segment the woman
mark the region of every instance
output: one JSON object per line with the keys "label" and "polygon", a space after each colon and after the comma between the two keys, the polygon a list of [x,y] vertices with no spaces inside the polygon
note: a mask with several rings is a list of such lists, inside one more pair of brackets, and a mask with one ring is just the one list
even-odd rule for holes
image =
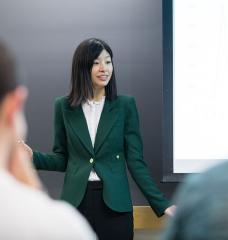
{"label": "woman", "polygon": [[74,54],[72,68],[71,89],[68,96],[58,98],[55,103],[55,130],[53,154],[47,154],[31,150],[26,144],[25,147],[30,150],[36,169],[60,171],[66,172],[61,198],[74,205],[88,220],[96,232],[100,240],[115,239],[124,240],[133,239],[133,227],[132,204],[126,172],[126,165],[137,184],[149,202],[155,213],[159,216],[166,214],[171,215],[174,207],[170,207],[168,202],[157,188],[150,176],[149,170],[143,160],[142,145],[139,129],[138,115],[134,99],[130,97],[117,95],[112,50],[104,41],[92,38],[84,41],[79,45]]}

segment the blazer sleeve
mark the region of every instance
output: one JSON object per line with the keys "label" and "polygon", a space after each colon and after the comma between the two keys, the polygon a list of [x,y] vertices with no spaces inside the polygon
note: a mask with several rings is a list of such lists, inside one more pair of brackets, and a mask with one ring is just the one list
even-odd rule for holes
{"label": "blazer sleeve", "polygon": [[66,170],[67,162],[67,147],[66,132],[63,119],[63,115],[61,107],[61,99],[56,99],[55,104],[54,125],[54,142],[52,152],[53,150],[53,152],[49,154],[36,151],[33,152],[33,162],[36,168],[41,170],[58,171],[62,171],[62,172]]}
{"label": "blazer sleeve", "polygon": [[139,129],[139,121],[138,114],[134,98],[128,97],[125,107],[126,107],[125,126],[124,143],[125,141],[125,153],[127,165],[131,175],[142,192],[148,201],[152,209],[153,209],[157,216],[162,216],[166,208],[170,206],[169,202],[156,186],[151,176],[148,168],[146,164],[143,159],[143,146],[141,137]]}

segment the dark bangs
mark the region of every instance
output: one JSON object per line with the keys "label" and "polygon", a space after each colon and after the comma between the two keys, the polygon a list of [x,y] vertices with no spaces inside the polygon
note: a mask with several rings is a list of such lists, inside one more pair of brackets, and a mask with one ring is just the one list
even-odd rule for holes
{"label": "dark bangs", "polygon": [[73,59],[72,65],[71,86],[70,92],[68,98],[71,106],[74,107],[78,106],[87,100],[85,99],[93,98],[93,89],[91,76],[91,72],[93,65],[95,59],[97,59],[101,52],[105,49],[109,54],[111,58],[113,67],[113,71],[112,76],[108,84],[105,88],[106,99],[111,101],[115,99],[117,96],[116,82],[115,77],[113,61],[113,54],[111,49],[108,44],[101,40],[93,38],[84,41],[78,46],[74,54]]}

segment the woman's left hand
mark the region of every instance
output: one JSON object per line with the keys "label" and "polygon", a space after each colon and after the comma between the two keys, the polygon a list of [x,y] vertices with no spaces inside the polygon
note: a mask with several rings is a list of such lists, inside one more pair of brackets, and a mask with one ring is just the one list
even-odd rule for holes
{"label": "woman's left hand", "polygon": [[173,217],[175,213],[176,209],[176,207],[177,206],[173,205],[169,207],[164,211],[165,215],[170,216],[168,217]]}

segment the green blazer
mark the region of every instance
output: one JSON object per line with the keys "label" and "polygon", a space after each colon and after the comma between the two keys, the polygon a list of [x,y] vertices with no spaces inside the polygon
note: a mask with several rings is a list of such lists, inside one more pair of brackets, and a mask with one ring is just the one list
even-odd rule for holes
{"label": "green blazer", "polygon": [[169,202],[157,188],[152,179],[146,164],[143,160],[143,149],[142,142],[139,130],[139,124],[138,115],[135,102],[133,98],[128,96],[118,96],[116,100],[111,101],[105,100],[105,102],[98,127],[94,147],[93,147],[88,130],[86,120],[81,106],[74,108],[70,106],[66,97],[57,98],[55,102],[54,138],[53,153],[47,154],[36,151],[33,152],[33,157],[35,168],[43,170],[62,171],[66,171],[61,198],[77,207],[83,199],[87,185],[89,175],[93,167],[103,183],[103,198],[108,207],[115,211],[122,212],[132,211],[132,202],[130,194],[126,168],[127,167],[136,183],[148,201],[155,213],[159,216],[163,215],[165,209],[169,206]]}

